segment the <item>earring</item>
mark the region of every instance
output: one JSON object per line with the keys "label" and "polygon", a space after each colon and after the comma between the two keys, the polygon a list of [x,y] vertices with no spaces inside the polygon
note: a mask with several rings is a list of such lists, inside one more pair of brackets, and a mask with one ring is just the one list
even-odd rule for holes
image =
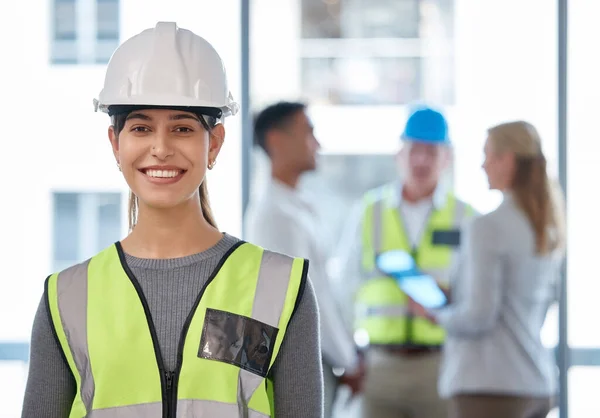
{"label": "earring", "polygon": [[121,169],[120,163],[118,161],[116,164],[118,168],[119,171],[123,171]]}
{"label": "earring", "polygon": [[208,167],[209,170],[212,170],[216,164],[216,160],[213,160],[209,162]]}

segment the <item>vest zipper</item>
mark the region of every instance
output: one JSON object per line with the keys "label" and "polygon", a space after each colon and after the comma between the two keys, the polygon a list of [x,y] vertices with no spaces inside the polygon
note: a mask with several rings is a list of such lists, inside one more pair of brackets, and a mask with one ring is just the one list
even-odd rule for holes
{"label": "vest zipper", "polygon": [[[189,313],[183,326],[178,345],[177,362],[175,371],[173,375],[172,382],[171,398],[170,401],[171,405],[169,411],[168,418],[177,418],[177,395],[179,378],[183,362],[184,346],[188,331],[198,307],[207,287],[210,285],[217,275],[224,263],[235,250],[244,243],[244,241],[240,241],[232,246],[222,258],[206,282],[201,289],[196,299],[192,308]],[[199,340],[197,344],[201,344]]]}
{"label": "vest zipper", "polygon": [[174,402],[173,397],[173,384],[175,373],[176,372],[165,372],[166,392],[167,396],[166,397],[166,405],[167,413],[168,417],[172,407],[172,403]]}
{"label": "vest zipper", "polygon": [[165,368],[156,330],[153,320],[151,316],[149,306],[138,281],[130,269],[126,262],[124,253],[120,242],[115,243],[121,264],[124,270],[134,287],[142,305],[148,325],[155,353],[161,384],[161,390],[163,409],[162,418],[170,418],[169,413],[168,402],[167,373]]}

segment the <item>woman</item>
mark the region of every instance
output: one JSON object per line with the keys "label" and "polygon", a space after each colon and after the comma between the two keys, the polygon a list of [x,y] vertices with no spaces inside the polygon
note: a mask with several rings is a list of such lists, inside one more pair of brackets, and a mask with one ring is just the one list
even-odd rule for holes
{"label": "woman", "polygon": [[307,275],[308,262],[272,253],[218,231],[210,209],[205,180],[206,169],[213,169],[224,139],[223,118],[238,112],[229,92],[225,72],[219,55],[206,40],[173,24],[162,22],[124,42],[116,51],[108,65],[104,88],[95,104],[111,116],[109,135],[116,162],[132,192],[130,203],[130,235],[87,261],[50,276],[33,326],[30,369],[22,417],[70,418],[87,416],[96,418],[129,417],[322,417],[322,380],[316,299]]}
{"label": "woman", "polygon": [[455,301],[447,307],[430,314],[448,333],[439,383],[441,395],[450,399],[450,418],[543,418],[551,409],[551,399],[556,392],[556,370],[552,353],[543,346],[539,335],[548,308],[556,296],[556,286],[565,246],[565,223],[560,195],[549,183],[539,135],[531,124],[517,120],[490,128],[485,148],[485,160],[483,167],[488,177],[490,188],[502,191],[505,199],[496,210],[473,221],[468,234],[464,275],[458,278],[454,291]]}

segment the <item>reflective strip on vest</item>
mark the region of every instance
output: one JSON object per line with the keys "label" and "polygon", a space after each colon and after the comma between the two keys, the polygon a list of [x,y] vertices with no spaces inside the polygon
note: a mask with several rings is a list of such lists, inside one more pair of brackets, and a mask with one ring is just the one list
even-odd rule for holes
{"label": "reflective strip on vest", "polygon": [[390,305],[376,306],[356,305],[356,318],[363,319],[369,317],[402,317],[406,316],[407,312],[407,305]]}
{"label": "reflective strip on vest", "polygon": [[[95,373],[102,371],[102,376],[115,375],[114,370],[107,374],[106,365],[90,351],[89,318],[90,279],[97,269],[112,276],[122,273],[126,280],[126,273],[121,265],[115,267],[112,262],[119,263],[117,249],[113,246],[94,258],[49,277],[46,284],[46,291],[52,323],[68,363],[75,377],[78,392],[72,407],[70,418],[89,416],[93,418],[146,418],[163,416],[163,406],[162,393],[156,360],[134,370],[145,375],[139,377],[140,382],[148,381],[149,394],[141,390],[120,390],[114,395],[111,380],[98,388]],[[239,367],[232,368],[233,363],[217,358],[205,359],[198,353],[200,338],[205,335],[205,311],[211,307],[206,305],[203,296],[190,324],[186,337],[183,353],[184,360],[178,387],[177,416],[214,417],[239,417],[258,418],[271,416],[264,376]],[[237,310],[234,305],[230,316],[237,316],[238,312],[242,312],[240,318],[250,318],[258,324],[275,328],[275,335],[268,370],[273,365],[282,341],[298,295],[299,286],[306,276],[307,266],[304,261],[264,250],[250,244],[244,243],[230,254],[213,281],[204,286],[213,298],[229,292],[219,289],[219,277],[222,273],[240,282],[240,289],[235,291],[247,295],[255,294],[250,310],[243,316],[243,309]],[[227,388],[236,391],[236,396],[219,393],[217,397],[226,398],[229,402],[213,399],[200,398],[194,394],[211,393],[211,389],[199,391],[197,383],[198,374],[194,375],[198,368],[205,372],[209,365],[211,373],[202,376],[222,381],[226,379]],[[253,260],[245,267],[239,257],[260,257],[260,263],[253,267]],[[114,328],[119,332],[121,324],[103,323],[101,318],[94,318],[96,324]],[[94,404],[99,392],[103,392],[104,405],[99,406]],[[109,260],[109,268],[104,265],[95,268],[96,257],[104,261]],[[249,272],[258,276],[253,281],[244,277]],[[130,326],[123,329],[136,333],[136,328]],[[94,286],[98,286],[98,277],[93,276]],[[250,283],[253,289],[243,287],[244,282]],[[121,337],[127,342],[129,333]],[[115,400],[107,405],[106,398]],[[110,347],[111,341],[101,341]],[[231,378],[234,370],[238,378]],[[206,380],[207,385],[211,387],[211,380]],[[106,301],[108,310],[111,302]],[[140,339],[147,337],[141,334]]]}
{"label": "reflective strip on vest", "polygon": [[[261,418],[269,418],[269,416],[249,409],[247,415],[241,414],[237,405],[204,400],[203,401],[193,400],[178,400],[178,415],[184,417],[221,417],[226,418],[230,417]],[[150,418],[162,416],[163,407],[162,403],[157,403],[127,406],[92,411],[88,416],[90,418]]]}
{"label": "reflective strip on vest", "polygon": [[[292,270],[292,259],[282,255],[268,251],[264,251],[261,263],[255,298],[253,305],[252,318],[256,320],[277,328],[285,304],[289,281],[281,278],[289,278]],[[238,380],[238,396],[239,416],[244,418],[244,411],[248,410],[248,403],[258,387],[264,382],[264,378],[248,371],[240,368]],[[229,416],[227,415],[217,415],[220,416]]]}

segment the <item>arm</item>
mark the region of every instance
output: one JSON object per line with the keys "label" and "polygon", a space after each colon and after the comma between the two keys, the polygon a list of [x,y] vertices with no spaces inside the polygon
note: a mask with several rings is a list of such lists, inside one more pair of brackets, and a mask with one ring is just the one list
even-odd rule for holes
{"label": "arm", "polygon": [[22,412],[22,418],[37,418],[42,416],[56,418],[68,418],[71,406],[75,397],[76,383],[68,366],[62,356],[62,350],[54,337],[47,307],[46,297],[43,296],[35,316],[32,331],[28,380],[26,387]]}
{"label": "arm", "polygon": [[319,315],[316,298],[311,282],[308,278],[306,285],[296,310],[290,322],[278,356],[271,371],[271,375],[274,384],[275,406],[275,416],[290,418],[323,418],[323,374],[321,360],[319,321]]}
{"label": "arm", "polygon": [[336,265],[339,266],[339,271],[335,278],[335,293],[349,329],[353,329],[354,325],[355,307],[355,297],[357,292],[364,281],[364,277],[362,263],[362,220],[364,212],[364,205],[361,200],[353,209],[347,221],[340,239],[336,253]]}
{"label": "arm", "polygon": [[485,217],[474,219],[467,234],[466,256],[461,261],[461,271],[464,276],[460,278],[458,298],[447,307],[433,312],[435,319],[450,334],[470,335],[475,336],[486,332],[493,327],[497,319],[501,304],[502,290],[501,255],[498,249],[498,242],[499,230]]}

